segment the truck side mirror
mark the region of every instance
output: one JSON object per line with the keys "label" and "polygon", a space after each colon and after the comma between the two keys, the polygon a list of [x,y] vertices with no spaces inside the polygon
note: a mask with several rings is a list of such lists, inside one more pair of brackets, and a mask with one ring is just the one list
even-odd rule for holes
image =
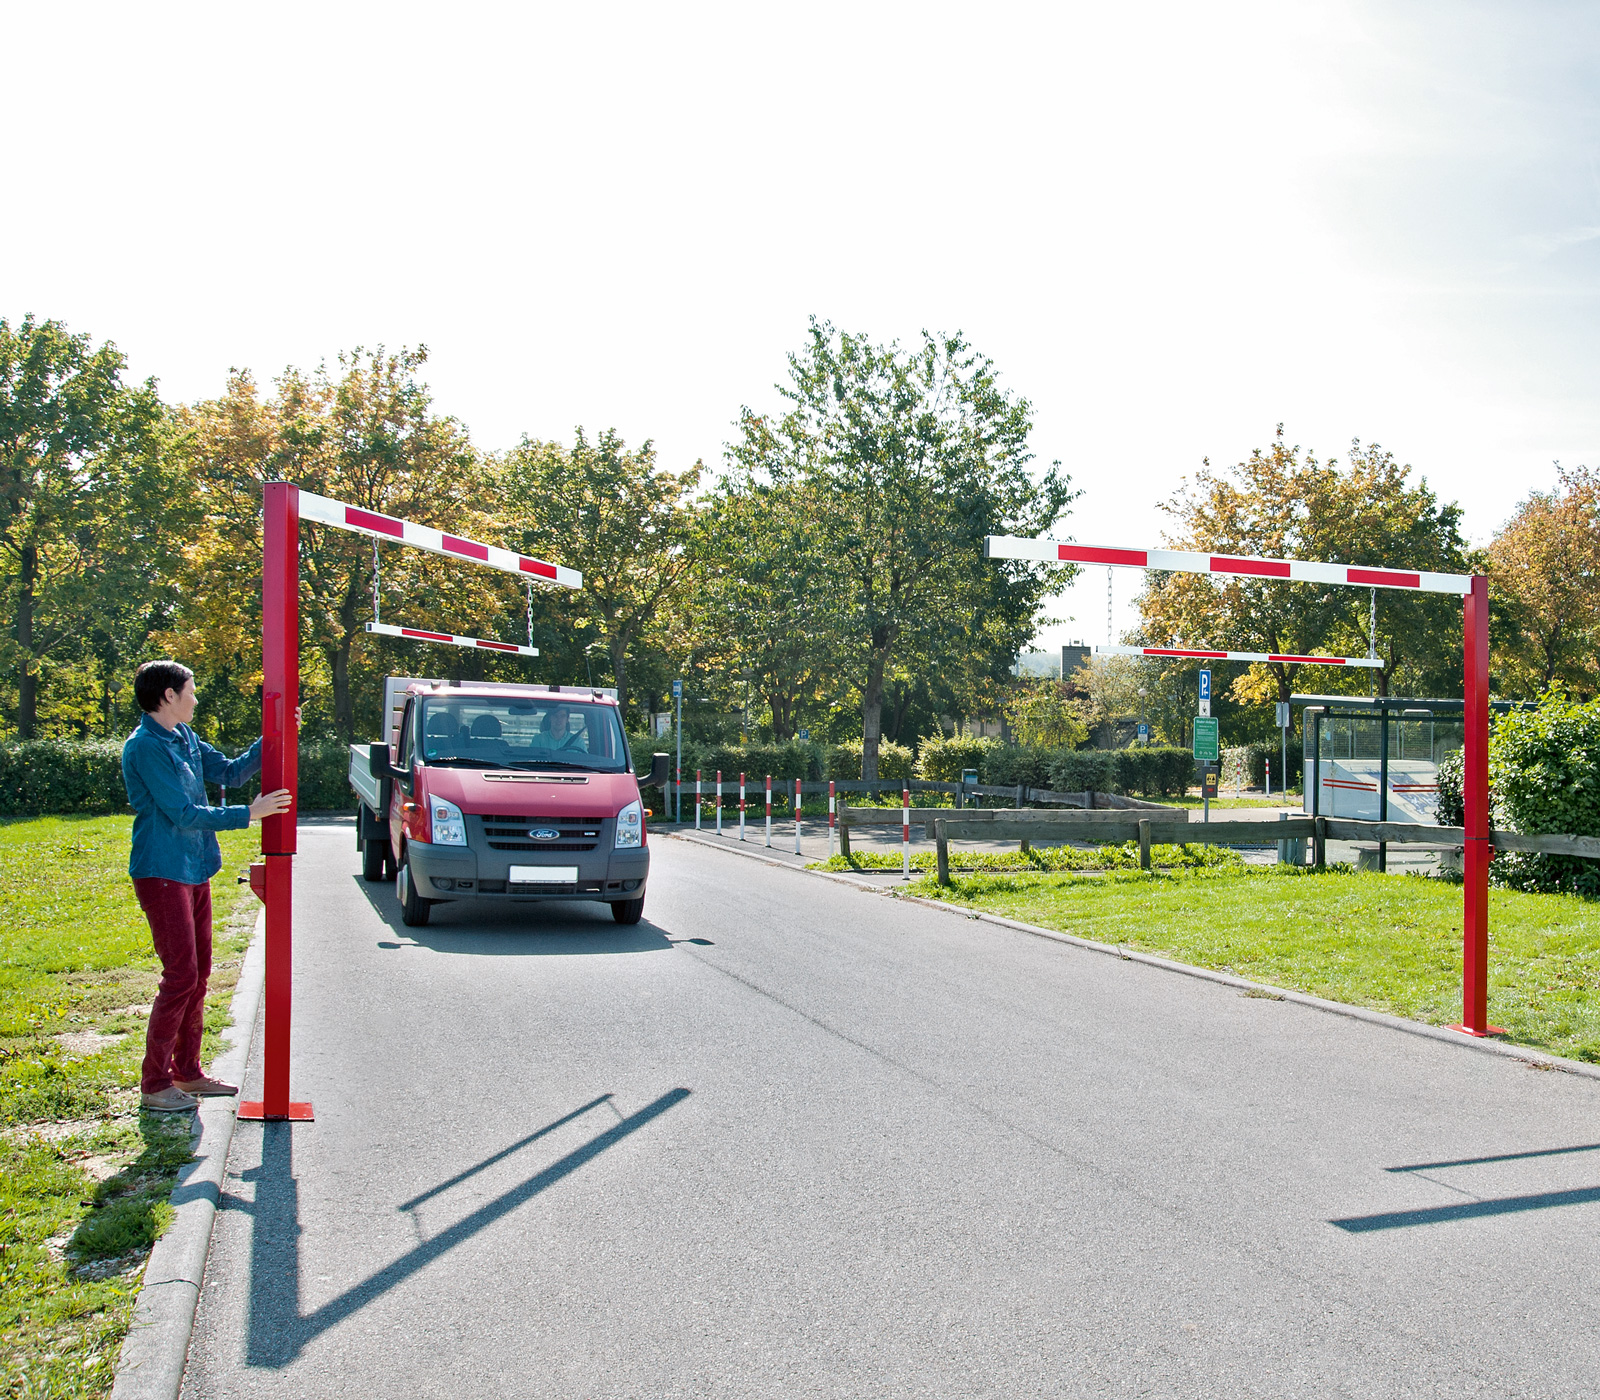
{"label": "truck side mirror", "polygon": [[655,786],[666,792],[670,773],[669,760],[669,755],[665,753],[655,753],[652,757],[652,765],[648,776],[641,785],[646,786]]}
{"label": "truck side mirror", "polygon": [[370,776],[380,780],[393,776],[394,771],[390,758],[389,746],[385,743],[374,743],[369,745],[368,767]]}

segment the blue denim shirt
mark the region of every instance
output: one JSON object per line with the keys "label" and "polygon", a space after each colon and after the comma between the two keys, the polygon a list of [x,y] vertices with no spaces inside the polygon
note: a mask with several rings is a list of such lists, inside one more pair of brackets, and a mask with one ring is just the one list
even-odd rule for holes
{"label": "blue denim shirt", "polygon": [[245,753],[230,761],[218,750],[198,739],[186,724],[169,731],[147,713],[123,746],[122,769],[129,802],[135,813],[129,869],[131,878],[163,878],[186,884],[202,884],[221,868],[221,855],[215,831],[244,828],[250,823],[248,806],[210,807],[204,784],[208,780],[233,788],[252,776],[261,766],[259,738]]}

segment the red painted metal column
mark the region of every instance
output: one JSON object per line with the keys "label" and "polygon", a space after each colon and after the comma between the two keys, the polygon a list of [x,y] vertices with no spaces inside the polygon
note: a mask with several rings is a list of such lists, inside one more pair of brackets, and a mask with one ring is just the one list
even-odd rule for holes
{"label": "red painted metal column", "polygon": [[1463,789],[1465,816],[1463,911],[1463,1021],[1454,1028],[1476,1037],[1505,1033],[1488,1023],[1487,1002],[1488,962],[1488,869],[1491,858],[1487,763],[1489,700],[1488,579],[1477,575],[1465,600],[1464,633],[1464,774]]}
{"label": "red painted metal column", "polygon": [[[298,736],[295,715],[298,704],[298,555],[299,533],[298,488],[290,483],[276,482],[265,485],[262,584],[263,614],[262,650],[263,682],[261,791],[268,792],[286,788],[297,797]],[[292,973],[292,866],[296,845],[296,806],[262,821],[262,849],[265,865],[264,1100],[241,1103],[238,1114],[241,1119],[310,1121],[312,1105],[289,1100]]]}

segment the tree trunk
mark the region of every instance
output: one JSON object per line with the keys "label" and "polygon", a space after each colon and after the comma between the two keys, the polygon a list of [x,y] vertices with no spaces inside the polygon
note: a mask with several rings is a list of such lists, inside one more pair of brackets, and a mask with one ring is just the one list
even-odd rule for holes
{"label": "tree trunk", "polygon": [[38,575],[38,552],[36,546],[29,544],[20,550],[20,583],[18,595],[16,633],[22,668],[19,683],[18,735],[22,740],[30,740],[36,737],[37,715],[37,662],[33,653],[34,631],[35,591]]}
{"label": "tree trunk", "polygon": [[353,634],[347,633],[329,652],[329,659],[333,693],[334,724],[338,732],[346,743],[353,742],[354,727],[350,693],[349,666]]}
{"label": "tree trunk", "polygon": [[879,776],[879,754],[881,731],[883,681],[888,655],[887,648],[874,648],[862,700],[863,732],[862,780],[875,781]]}

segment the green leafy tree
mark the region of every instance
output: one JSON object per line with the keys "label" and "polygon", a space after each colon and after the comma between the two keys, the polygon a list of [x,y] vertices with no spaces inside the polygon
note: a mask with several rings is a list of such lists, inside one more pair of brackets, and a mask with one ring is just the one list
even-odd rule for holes
{"label": "green leafy tree", "polygon": [[94,348],[89,335],[73,335],[59,322],[27,317],[15,326],[0,319],[0,561],[13,622],[5,647],[7,668],[16,679],[16,728],[21,738],[34,738],[39,724],[42,674],[52,666],[66,671],[93,662],[92,641],[98,633],[109,664],[130,633],[130,619],[145,614],[157,571],[172,535],[164,526],[175,499],[156,445],[164,415],[153,381],[131,388],[121,382],[126,360],[110,341]]}
{"label": "green leafy tree", "polygon": [[1028,471],[1031,406],[1000,388],[993,364],[956,336],[926,335],[914,349],[879,345],[813,320],[806,348],[790,356],[788,383],[777,387],[789,406],[778,418],[743,409],[730,457],[742,490],[766,485],[803,492],[810,509],[810,538],[827,580],[828,628],[834,663],[860,705],[863,741],[862,777],[878,778],[885,682],[897,662],[929,673],[971,648],[1000,644],[1008,664],[1032,634],[1040,602],[1067,582],[1067,572],[982,557],[986,534],[1040,534],[1061,516],[1073,495],[1057,464],[1037,477]]}
{"label": "green leafy tree", "polygon": [[583,571],[584,589],[564,604],[581,636],[593,637],[604,649],[621,705],[627,706],[629,650],[639,642],[689,574],[696,512],[691,500],[703,470],[699,463],[678,474],[659,468],[650,441],[630,452],[615,431],[607,430],[592,444],[580,427],[572,447],[526,439],[499,463],[497,477],[503,498],[502,527],[513,531],[525,552],[556,560]]}

